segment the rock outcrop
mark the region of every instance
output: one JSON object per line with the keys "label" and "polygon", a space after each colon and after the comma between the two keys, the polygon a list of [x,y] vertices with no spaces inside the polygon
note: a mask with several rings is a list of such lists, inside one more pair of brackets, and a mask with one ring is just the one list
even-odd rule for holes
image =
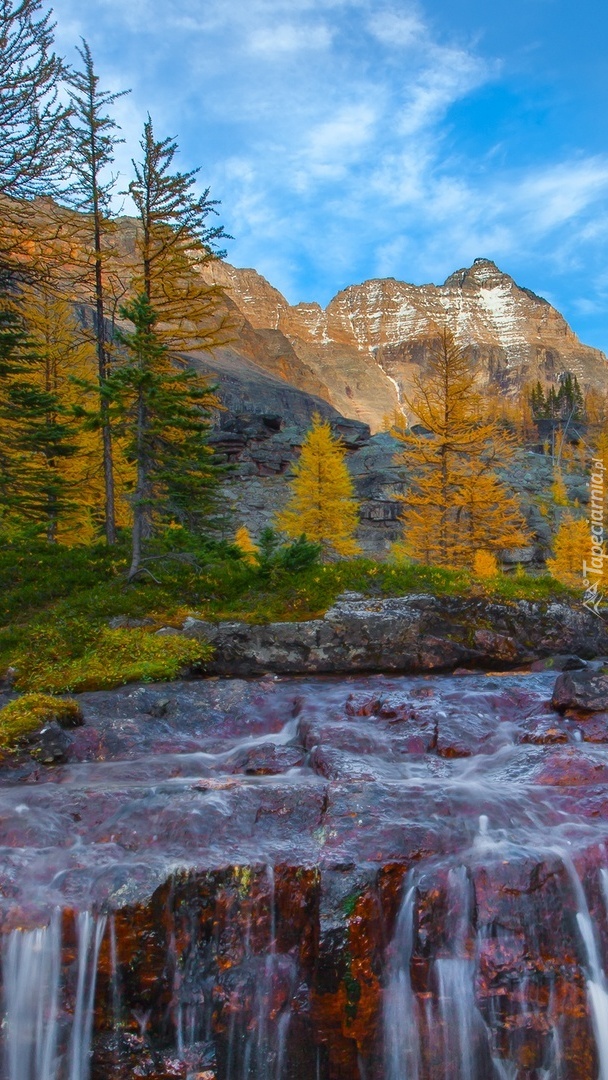
{"label": "rock outcrop", "polygon": [[490,603],[477,598],[413,595],[404,597],[373,600],[346,598],[338,601],[321,619],[301,622],[255,625],[233,622],[212,623],[188,617],[181,632],[190,637],[203,637],[214,645],[216,654],[205,670],[214,675],[311,674],[374,672],[423,672],[452,670],[461,666],[506,668],[531,662],[566,649],[586,658],[608,654],[608,625],[588,612],[557,603],[545,604],[523,601],[513,604]]}

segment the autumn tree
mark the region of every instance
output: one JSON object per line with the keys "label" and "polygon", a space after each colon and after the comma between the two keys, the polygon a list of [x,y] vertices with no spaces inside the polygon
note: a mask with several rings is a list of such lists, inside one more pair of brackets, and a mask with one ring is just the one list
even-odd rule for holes
{"label": "autumn tree", "polygon": [[209,409],[218,404],[207,382],[190,367],[177,367],[172,361],[171,354],[156,332],[157,315],[144,293],[121,309],[121,316],[133,324],[132,332],[119,332],[119,341],[125,352],[123,362],[112,369],[105,386],[115,427],[127,439],[127,452],[136,470],[135,487],[132,496],[132,552],[129,581],[144,569],[145,544],[160,523],[177,522],[192,530],[207,529],[217,508],[217,487],[223,473],[207,443]]}
{"label": "autumn tree", "polygon": [[29,525],[44,532],[49,540],[57,540],[58,522],[76,510],[76,476],[70,476],[69,464],[78,453],[78,425],[61,388],[64,347],[50,311],[57,301],[41,290],[29,288],[21,295],[21,311],[26,322],[14,321],[9,364],[5,363],[0,390],[1,441],[4,445],[4,477],[0,499],[10,521]]}
{"label": "autumn tree", "polygon": [[197,169],[186,172],[175,171],[175,159],[178,149],[176,141],[170,138],[156,140],[152,120],[148,116],[140,145],[143,156],[139,162],[133,160],[134,178],[127,188],[138,214],[137,262],[134,268],[134,287],[137,292],[145,295],[157,314],[157,332],[173,350],[206,349],[218,346],[226,335],[226,322],[221,303],[223,294],[219,288],[205,283],[199,273],[202,265],[225,254],[218,246],[221,241],[230,238],[221,225],[214,223],[219,202],[211,199],[209,188],[196,194]]}
{"label": "autumn tree", "polygon": [[65,73],[63,62],[53,50],[54,25],[51,21],[51,11],[41,16],[42,0],[0,0],[0,194],[17,199],[31,198],[50,192],[50,185],[62,176],[64,143],[62,129],[66,108],[59,95],[61,81]]}
{"label": "autumn tree", "polygon": [[106,327],[106,260],[109,253],[112,222],[111,201],[116,179],[109,171],[113,163],[115,146],[123,140],[118,136],[119,127],[109,111],[115,102],[130,91],[110,92],[101,89],[88,43],[84,40],[78,50],[83,69],[73,71],[68,81],[72,110],[65,129],[70,148],[69,161],[72,178],[69,194],[70,203],[84,215],[80,239],[86,262],[85,278],[95,310],[94,328],[97,358],[103,455],[105,527],[106,539],[112,545],[116,539],[116,508],[112,437],[109,416],[109,401],[104,391],[109,369],[109,351]]}
{"label": "autumn tree", "polygon": [[259,555],[259,548],[253,541],[249,532],[246,526],[241,526],[236,532],[234,540],[235,546],[239,549],[242,554],[243,560],[250,565],[257,565],[257,560],[256,556]]}
{"label": "autumn tree", "polygon": [[593,451],[593,457],[602,461],[604,469],[608,469],[608,428],[603,428],[594,440]]}
{"label": "autumn tree", "polygon": [[568,494],[561,470],[556,468],[553,475],[553,482],[551,486],[551,493],[555,506],[568,506]]}
{"label": "autumn tree", "polygon": [[320,543],[325,554],[347,556],[352,556],[361,551],[353,536],[359,520],[359,505],[354,496],[354,486],[345,462],[345,449],[332,434],[330,424],[315,413],[312,420],[312,426],[303,443],[300,456],[293,470],[294,474],[289,501],[276,520],[277,526],[289,536],[295,538],[304,534],[310,541]]}
{"label": "autumn tree", "polygon": [[477,577],[488,578],[494,577],[500,573],[496,557],[490,552],[485,549],[479,549],[475,552],[473,564],[473,571]]}
{"label": "autumn tree", "polygon": [[495,552],[501,549],[518,547],[527,541],[525,525],[516,500],[496,475],[495,469],[506,462],[513,452],[512,442],[495,422],[479,420],[483,410],[475,386],[475,375],[470,363],[447,329],[442,334],[430,359],[427,373],[414,379],[414,394],[407,401],[408,407],[419,423],[420,430],[394,428],[394,433],[404,447],[398,458],[407,468],[410,479],[410,490],[403,498],[404,548],[410,556],[430,564],[449,566],[472,566],[475,551],[481,548]]}
{"label": "autumn tree", "polygon": [[551,575],[557,580],[564,584],[576,587],[583,584],[583,563],[590,563],[591,551],[591,538],[589,522],[583,519],[575,519],[570,515],[566,513],[554,539],[553,546],[554,558],[547,559],[547,567]]}

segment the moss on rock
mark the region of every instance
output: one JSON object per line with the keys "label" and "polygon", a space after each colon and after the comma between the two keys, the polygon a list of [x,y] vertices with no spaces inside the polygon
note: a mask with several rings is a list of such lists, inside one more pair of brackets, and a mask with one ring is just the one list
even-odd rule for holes
{"label": "moss on rock", "polygon": [[29,739],[48,723],[55,720],[63,727],[72,727],[82,723],[82,714],[78,703],[72,699],[66,699],[40,693],[27,693],[10,702],[0,710],[0,750],[11,750],[20,742]]}

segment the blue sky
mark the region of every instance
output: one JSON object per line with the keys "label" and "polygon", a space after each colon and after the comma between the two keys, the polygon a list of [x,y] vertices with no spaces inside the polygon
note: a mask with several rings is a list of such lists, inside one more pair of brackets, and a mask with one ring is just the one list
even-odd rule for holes
{"label": "blue sky", "polygon": [[545,296],[561,310],[583,341],[608,351],[608,65],[606,61],[608,6],[599,0],[518,0],[493,5],[486,0],[381,1],[377,0],[88,0],[56,0],[57,41],[65,57],[76,59],[74,46],[82,35],[89,41],[105,89],[133,89],[116,107],[126,141],[117,161],[126,181],[147,110],[151,113],[157,135],[178,138],[181,169],[201,166],[201,181],[221,203],[221,220],[235,239],[228,244],[228,260],[238,266],[254,266],[293,302],[316,300],[324,304],[342,287],[376,276],[392,276],[416,283],[437,282],[479,256],[492,258],[519,283]]}

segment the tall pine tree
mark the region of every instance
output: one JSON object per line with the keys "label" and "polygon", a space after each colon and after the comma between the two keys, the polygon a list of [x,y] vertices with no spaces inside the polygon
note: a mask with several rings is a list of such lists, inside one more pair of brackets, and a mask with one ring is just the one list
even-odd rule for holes
{"label": "tall pine tree", "polygon": [[207,383],[190,367],[177,367],[156,331],[157,316],[144,293],[120,310],[122,317],[133,324],[133,332],[120,332],[119,337],[126,357],[108,376],[106,390],[117,429],[126,435],[127,453],[135,466],[136,478],[132,501],[132,555],[129,577],[130,581],[141,571],[146,542],[160,523],[177,522],[191,529],[200,529],[209,525],[217,506],[217,488],[221,473],[207,444],[209,409],[218,404]]}
{"label": "tall pine tree", "polygon": [[64,142],[62,129],[67,110],[59,95],[61,81],[65,73],[63,62],[53,51],[54,26],[51,21],[51,11],[41,16],[42,0],[0,0],[0,194],[15,199],[22,199],[50,193],[53,183],[61,177],[64,167]]}
{"label": "tall pine tree", "polygon": [[88,265],[91,294],[95,309],[95,332],[99,386],[105,496],[104,509],[106,539],[110,545],[116,541],[116,507],[112,439],[107,396],[104,391],[109,369],[109,352],[106,329],[106,284],[105,261],[109,253],[111,228],[111,199],[116,177],[107,177],[114,160],[114,146],[123,141],[118,135],[118,124],[107,111],[129,91],[109,92],[101,90],[88,43],[84,39],[78,51],[82,62],[82,69],[71,73],[69,82],[72,111],[66,128],[70,150],[69,162],[73,177],[70,193],[71,203],[85,215],[86,231],[84,249],[89,254]]}
{"label": "tall pine tree", "polygon": [[134,269],[134,285],[137,292],[146,295],[157,315],[158,323],[157,331],[171,348],[184,351],[213,348],[226,339],[226,317],[221,303],[222,293],[218,287],[204,283],[198,270],[202,264],[225,255],[218,242],[230,238],[221,225],[213,223],[219,203],[209,198],[208,187],[198,196],[195,189],[198,169],[183,173],[173,168],[178,144],[169,138],[160,141],[155,138],[152,121],[148,116],[141,141],[142,159],[133,163],[135,177],[127,189],[137,209],[139,224],[137,247],[138,262]]}

